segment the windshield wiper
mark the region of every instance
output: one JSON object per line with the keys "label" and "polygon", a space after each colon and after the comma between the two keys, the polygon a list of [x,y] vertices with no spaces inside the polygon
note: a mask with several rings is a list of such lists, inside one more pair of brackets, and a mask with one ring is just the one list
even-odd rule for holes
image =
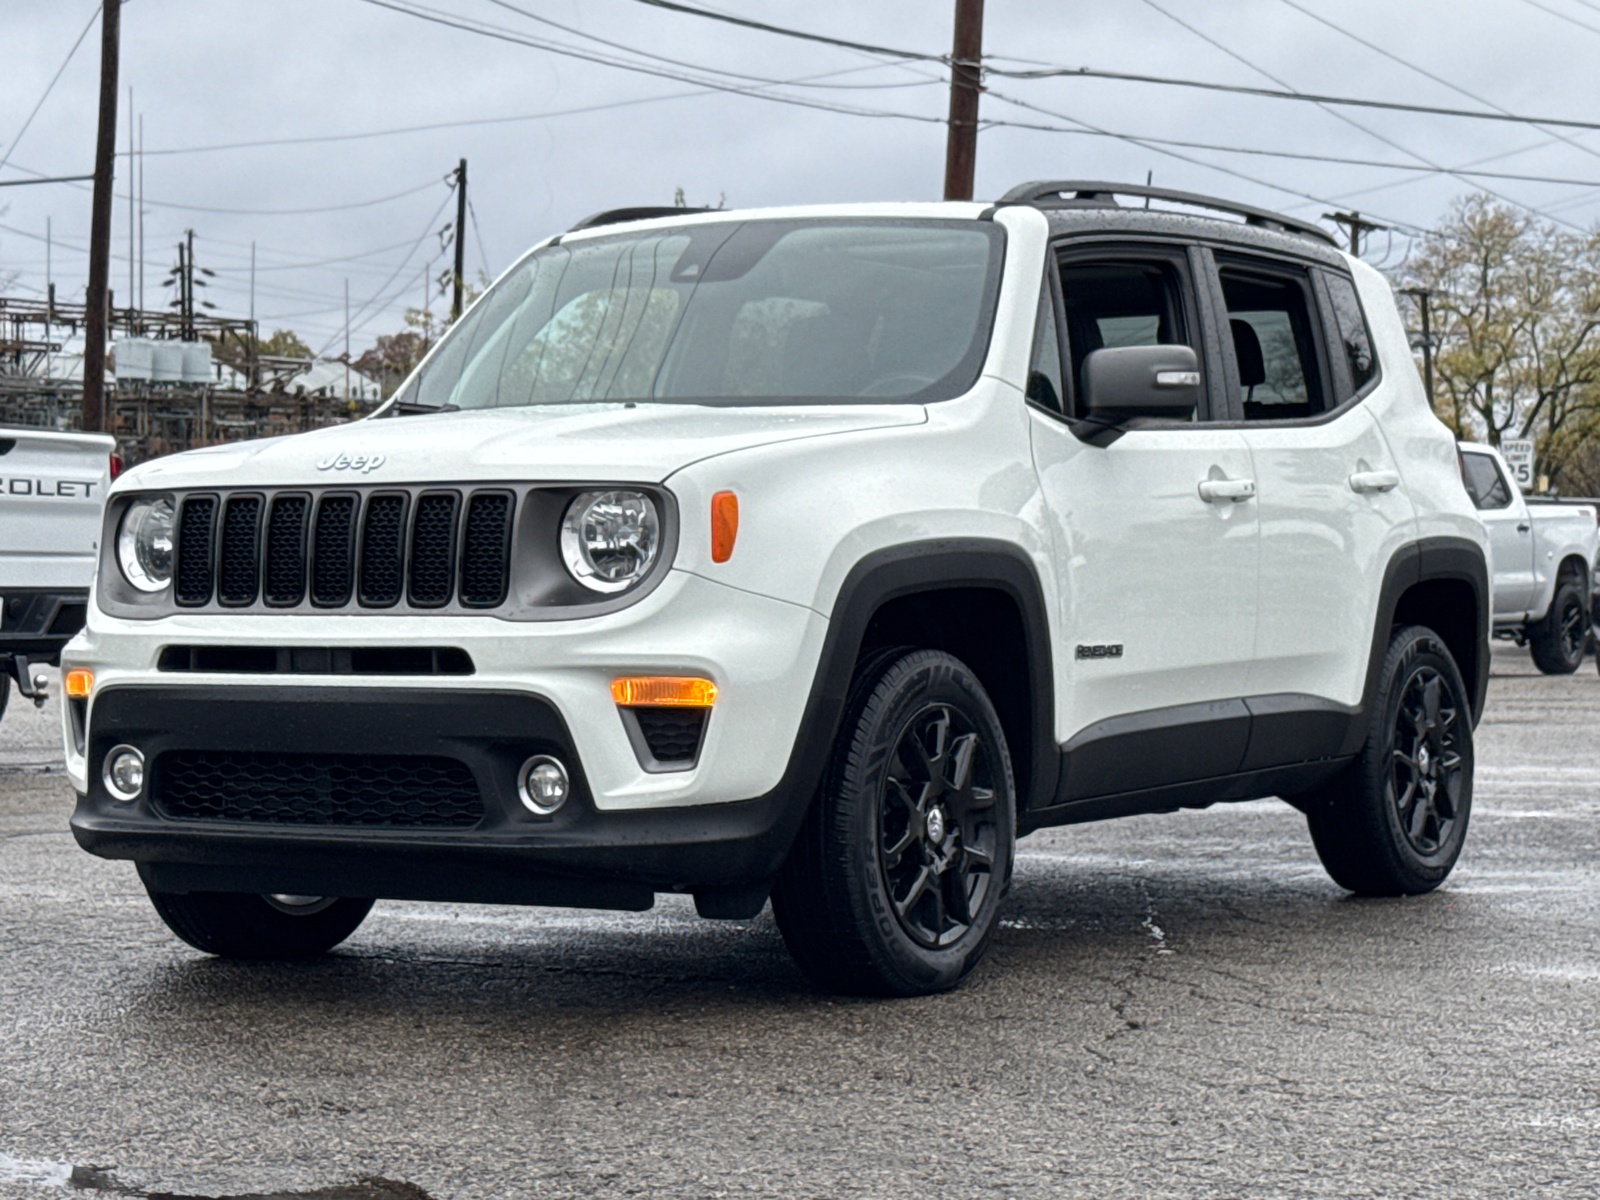
{"label": "windshield wiper", "polygon": [[397,401],[391,410],[394,416],[460,411],[460,406],[453,404],[434,405],[405,401]]}

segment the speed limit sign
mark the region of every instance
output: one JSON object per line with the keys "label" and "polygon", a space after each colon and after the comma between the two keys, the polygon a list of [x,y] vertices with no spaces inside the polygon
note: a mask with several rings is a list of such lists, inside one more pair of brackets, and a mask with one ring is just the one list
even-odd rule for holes
{"label": "speed limit sign", "polygon": [[1535,478],[1535,449],[1533,440],[1503,440],[1500,444],[1499,448],[1519,489],[1525,492],[1532,490]]}

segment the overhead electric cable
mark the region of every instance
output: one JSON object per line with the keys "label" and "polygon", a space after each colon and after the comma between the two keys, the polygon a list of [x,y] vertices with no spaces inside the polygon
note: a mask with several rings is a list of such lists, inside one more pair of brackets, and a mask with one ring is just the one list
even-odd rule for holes
{"label": "overhead electric cable", "polygon": [[[603,55],[479,22],[468,22],[406,0],[362,0],[362,2],[444,26],[560,55],[629,71],[693,84],[714,90],[753,97],[777,103],[856,116],[899,119],[942,125],[946,123],[943,117],[868,108],[796,96],[774,91],[698,77],[687,71],[675,71]],[[770,81],[772,86],[781,86],[780,81]]]}
{"label": "overhead electric cable", "polygon": [[886,55],[908,60],[948,63],[948,56],[906,50],[811,33],[730,14],[718,12],[669,0],[638,0],[638,2],[654,7],[796,39],[860,51],[871,54]]}
{"label": "overhead electric cable", "polygon": [[144,202],[151,205],[180,210],[233,215],[268,216],[290,216],[309,215],[351,210],[374,206],[417,194],[440,184],[437,177],[400,192],[365,200],[342,204],[292,209],[248,209],[202,206],[146,198]]}
{"label": "overhead electric cable", "polygon": [[[435,224],[454,195],[454,187],[452,186],[428,222],[423,231],[412,244],[406,255],[394,269],[389,276],[374,292],[372,297],[356,311],[356,316],[362,314],[373,304],[394,279],[403,270],[422,243],[434,232]],[[328,341],[318,353],[319,358],[337,341],[337,335]],[[353,329],[359,329],[362,325],[356,325]]]}
{"label": "overhead electric cable", "polygon": [[101,12],[101,7],[98,3],[89,20],[74,42],[67,55],[43,92],[7,149],[4,155],[0,157],[0,168],[4,167],[33,120],[76,53]]}
{"label": "overhead electric cable", "polygon": [[[1470,184],[1470,180],[1425,156],[1329,105],[1321,104],[1319,108],[1336,119],[1420,162],[1430,172],[1443,172]],[[1282,88],[1296,91],[1290,84],[1164,8],[1154,0],[1142,0],[1146,5],[1248,68]],[[1478,184],[1479,188],[1501,200],[1555,222],[1566,224],[1562,219],[1522,203],[1509,196]]]}
{"label": "overhead electric cable", "polygon": [[[608,47],[679,67],[708,72],[733,78],[769,84],[781,82],[772,79],[698,64],[689,64],[677,59],[610,40],[540,15],[505,0],[486,0],[491,4],[539,23]],[[790,86],[795,86],[849,90],[872,90],[927,86],[933,80],[890,84],[843,84],[806,81],[782,81]],[[882,66],[899,65],[895,63],[881,63]]]}
{"label": "overhead electric cable", "polygon": [[1562,20],[1593,33],[1600,34],[1600,28],[1586,23],[1539,2],[1539,0],[1524,0],[1530,5]]}

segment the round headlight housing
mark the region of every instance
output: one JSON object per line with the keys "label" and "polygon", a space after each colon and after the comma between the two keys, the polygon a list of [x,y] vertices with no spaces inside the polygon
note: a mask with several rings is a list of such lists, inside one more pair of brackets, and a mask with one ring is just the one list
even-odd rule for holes
{"label": "round headlight housing", "polygon": [[661,522],[655,501],[644,493],[625,489],[582,493],[572,500],[561,523],[560,542],[563,558],[570,573],[582,586],[599,593],[617,593],[633,585],[646,576],[660,554]]}
{"label": "round headlight housing", "polygon": [[175,507],[169,498],[136,499],[123,514],[117,539],[117,558],[124,576],[135,588],[147,592],[158,592],[168,587],[172,581],[175,522]]}

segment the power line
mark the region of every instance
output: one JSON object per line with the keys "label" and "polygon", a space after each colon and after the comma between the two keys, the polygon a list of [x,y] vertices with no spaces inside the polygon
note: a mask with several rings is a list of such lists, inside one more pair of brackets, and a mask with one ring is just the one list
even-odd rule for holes
{"label": "power line", "polygon": [[79,48],[101,12],[101,6],[97,5],[88,22],[73,44],[67,55],[35,105],[3,156],[0,156],[0,168],[3,168],[45,101]]}
{"label": "power line", "polygon": [[481,230],[476,216],[475,209],[469,196],[467,200],[467,208],[480,256],[480,263],[483,274],[486,278],[492,277],[488,265],[481,234]]}
{"label": "power line", "polygon": [[145,203],[162,207],[190,211],[231,215],[270,216],[292,216],[328,213],[369,207],[414,195],[438,185],[440,180],[436,178],[403,191],[366,200],[334,205],[293,209],[248,209],[202,206],[150,199],[146,199]]}
{"label": "power line", "polygon": [[1368,108],[1539,126],[1549,125],[1588,130],[1600,130],[1600,123],[1566,118],[1536,117],[1505,112],[1488,112],[1397,102],[1227,84],[1174,77],[1110,71],[1087,67],[1047,67],[1024,71],[1011,71],[988,67],[989,73],[1017,79],[1078,78],[1101,79],[1187,88],[1311,103]]}
{"label": "power line", "polygon": [[[1329,105],[1322,104],[1317,106],[1338,120],[1422,163],[1430,172],[1441,172],[1471,184],[1465,176],[1449,169]],[[1288,83],[1162,7],[1154,0],[1142,0],[1146,5],[1280,87],[1292,91],[1296,90]],[[1536,213],[1547,220],[1562,224],[1568,223],[1549,213],[1524,205],[1512,198],[1480,184],[1481,189],[1501,200]],[[1484,173],[1479,178],[1494,177]]]}
{"label": "power line", "polygon": [[886,55],[906,60],[943,63],[948,66],[948,56],[918,52],[836,38],[766,23],[735,15],[722,13],[669,0],[636,0],[641,3],[654,7],[792,38],[879,55]]}
{"label": "power line", "polygon": [[1578,20],[1570,15],[1561,12],[1535,0],[1525,0],[1525,2],[1538,9],[1578,27],[1600,35],[1600,28]]}
{"label": "power line", "polygon": [[[421,233],[413,243],[405,256],[385,281],[374,292],[372,297],[357,310],[357,315],[364,314],[409,262],[416,251],[434,230],[435,223],[444,211],[454,194],[453,186],[447,193]],[[317,357],[324,355],[337,339],[337,334],[323,346]],[[365,321],[353,328],[358,329],[365,325]]]}
{"label": "power line", "polygon": [[[629,71],[693,84],[713,90],[748,96],[793,106],[857,116],[903,119],[943,125],[943,118],[918,114],[875,109],[802,97],[695,76],[688,71],[674,71],[603,55],[479,22],[468,22],[406,0],[362,0],[369,4],[440,25],[560,55]],[[781,86],[781,81],[770,81],[773,86]]]}
{"label": "power line", "polygon": [[[769,78],[684,62],[680,60],[606,39],[537,14],[504,0],[487,0],[487,2],[539,23],[612,48],[678,67],[710,72],[714,74],[768,84],[775,84],[780,82]],[[852,90],[872,90],[927,86],[928,82],[921,81],[890,84],[843,84],[803,80],[783,81],[790,86]],[[880,65],[886,66],[897,65],[885,63]]]}

